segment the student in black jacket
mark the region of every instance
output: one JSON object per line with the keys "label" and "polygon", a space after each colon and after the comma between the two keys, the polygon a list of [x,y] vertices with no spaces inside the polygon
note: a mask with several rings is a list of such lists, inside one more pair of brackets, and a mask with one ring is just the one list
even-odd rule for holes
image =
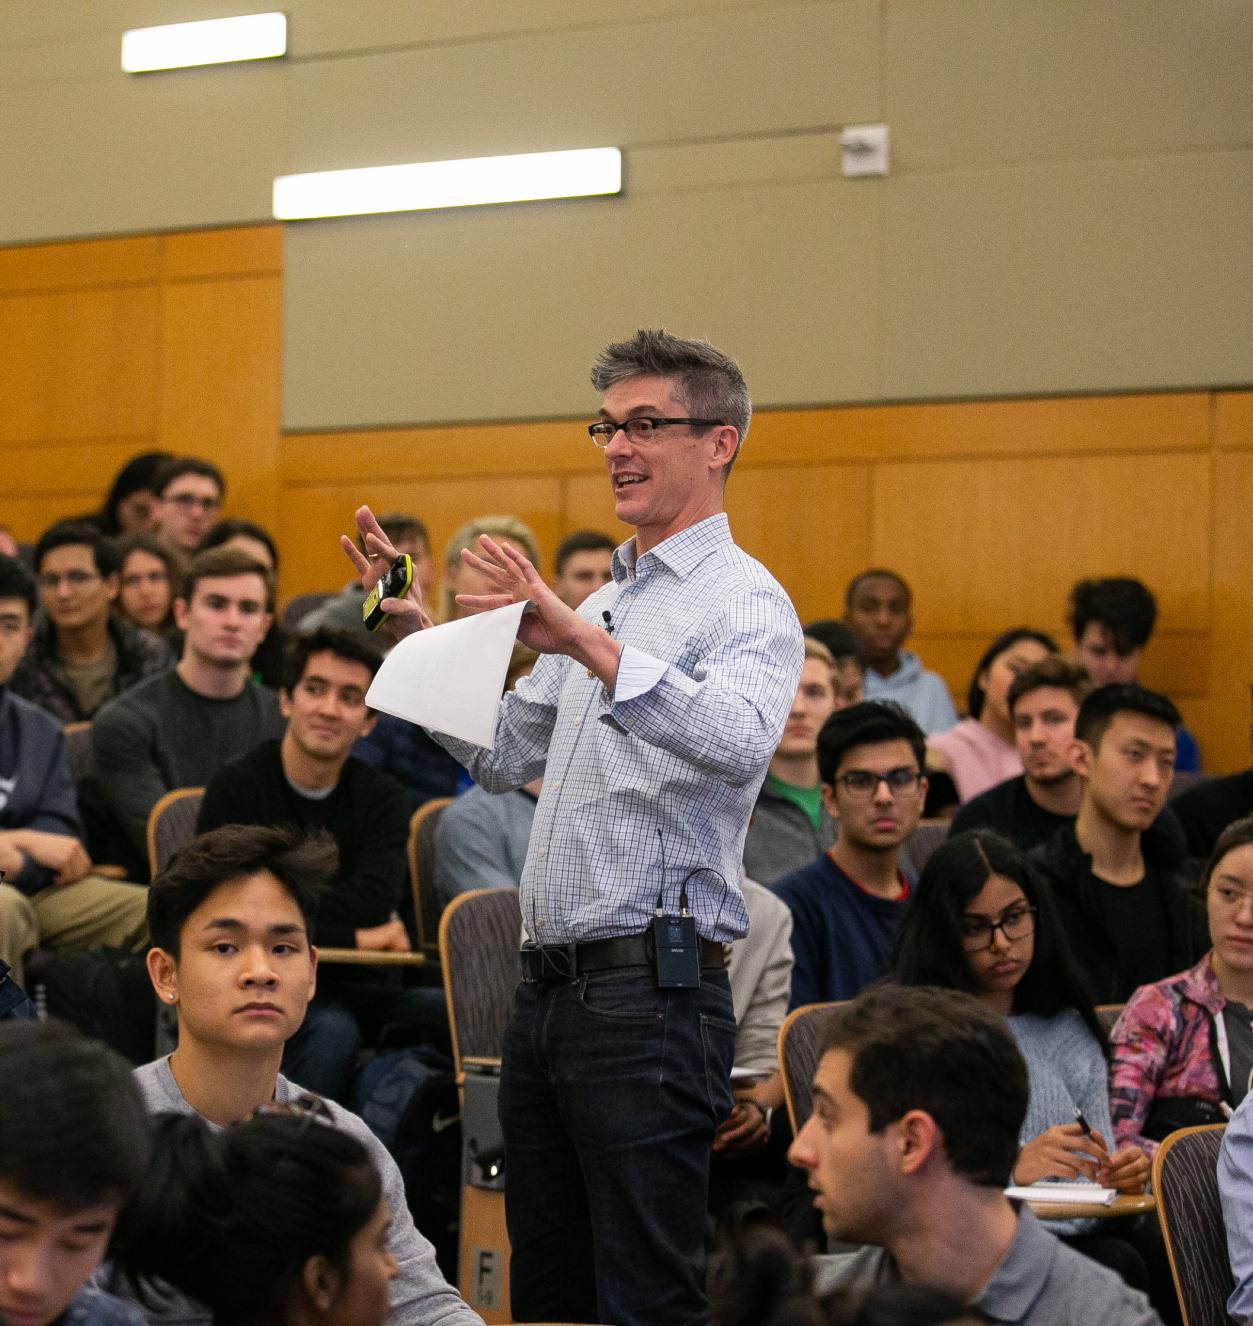
{"label": "student in black jacket", "polygon": [[1167,698],[1130,683],[1101,686],[1084,700],[1077,715],[1071,760],[1084,785],[1075,825],[1064,827],[1032,854],[1049,879],[1073,953],[1086,974],[1098,1002],[1123,1002],[1137,988],[1192,966],[1208,948],[1205,920],[1177,843],[1150,827],[1165,803],[1173,774],[1178,711]]}

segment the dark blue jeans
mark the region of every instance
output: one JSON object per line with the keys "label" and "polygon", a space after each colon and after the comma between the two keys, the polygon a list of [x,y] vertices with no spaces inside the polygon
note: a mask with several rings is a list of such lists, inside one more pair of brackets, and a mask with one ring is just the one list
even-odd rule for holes
{"label": "dark blue jeans", "polygon": [[724,972],[704,972],[699,990],[658,990],[652,968],[626,968],[583,975],[572,981],[520,984],[504,1047],[499,1111],[506,1149],[506,1216],[511,1245],[511,1308],[514,1321],[609,1322],[617,1326],[695,1326],[709,1317],[704,1288],[704,1244],[711,1145],[715,1130],[732,1106],[729,1082],[736,1030],[728,980]]}

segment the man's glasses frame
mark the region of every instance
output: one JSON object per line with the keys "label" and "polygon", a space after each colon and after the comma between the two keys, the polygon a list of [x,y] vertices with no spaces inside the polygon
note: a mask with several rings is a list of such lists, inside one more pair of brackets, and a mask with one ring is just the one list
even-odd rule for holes
{"label": "man's glasses frame", "polygon": [[848,796],[857,800],[868,800],[876,794],[881,783],[885,783],[893,797],[916,790],[920,784],[922,775],[918,769],[902,766],[883,773],[860,769],[851,770],[837,776],[833,781],[843,787]]}
{"label": "man's glasses frame", "polygon": [[641,416],[619,422],[603,420],[588,426],[587,431],[593,442],[600,449],[606,448],[618,431],[623,431],[632,442],[646,442],[652,440],[659,429],[665,426],[687,426],[697,428],[706,428],[724,425],[723,421],[693,418]]}

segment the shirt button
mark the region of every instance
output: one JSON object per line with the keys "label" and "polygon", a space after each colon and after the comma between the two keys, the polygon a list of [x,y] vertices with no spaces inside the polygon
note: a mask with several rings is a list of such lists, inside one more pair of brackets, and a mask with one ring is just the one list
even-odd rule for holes
{"label": "shirt button", "polygon": [[560,790],[562,784],[560,780],[553,784],[555,790]]}
{"label": "shirt button", "polygon": [[543,858],[546,856],[546,849],[538,849],[538,857]]}

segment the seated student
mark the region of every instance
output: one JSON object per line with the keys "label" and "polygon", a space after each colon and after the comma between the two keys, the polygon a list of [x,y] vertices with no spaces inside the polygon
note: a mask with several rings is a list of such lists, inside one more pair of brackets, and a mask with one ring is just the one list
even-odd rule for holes
{"label": "seated student", "polygon": [[834,659],[824,645],[807,636],[801,677],[778,748],[772,758],[754,808],[744,846],[744,868],[749,876],[767,885],[809,863],[834,843],[836,832],[835,822],[824,806],[816,751],[818,734],[829,715],[846,707],[837,697]]}
{"label": "seated student", "polygon": [[[541,777],[511,791],[493,795],[475,784],[459,795],[440,815],[435,836],[433,884],[443,906],[460,893],[479,888],[518,888],[526,856],[535,809],[543,781]],[[529,675],[540,655],[515,641],[503,689],[508,694],[522,677]]]}
{"label": "seated student", "polygon": [[[178,1021],[178,1049],[171,1055],[134,1071],[149,1111],[197,1114],[219,1128],[235,1123],[272,1102],[300,1101],[306,1093],[278,1072],[285,1043],[300,1026],[315,988],[316,951],[309,943],[318,898],[331,886],[337,865],[330,840],[304,838],[297,831],[260,826],[230,826],[200,836],[179,851],[149,889],[149,926],[154,946],[148,954],[148,969],[159,999],[175,1008]],[[334,1126],[359,1139],[382,1175],[384,1196],[392,1217],[386,1243],[399,1268],[391,1286],[392,1322],[412,1326],[481,1326],[440,1273],[431,1246],[414,1227],[406,1202],[403,1181],[394,1161],[361,1120],[333,1102],[324,1102]],[[187,1326],[208,1322],[208,1312],[183,1309],[174,1318]]]}
{"label": "seated student", "polygon": [[156,496],[153,532],[160,543],[185,567],[200,550],[205,535],[218,518],[225,496],[226,486],[221,470],[210,461],[194,457],[176,457],[161,467],[153,477],[153,490]]}
{"label": "seated student", "polygon": [[182,657],[174,669],[134,687],[101,708],[92,729],[94,786],[125,834],[131,852],[130,869],[146,878],[146,829],[150,811],[163,794],[176,788],[204,786],[225,763],[251,749],[259,741],[282,736],[283,722],[276,694],[250,682],[250,660],[269,626],[274,581],[262,565],[237,549],[219,548],[198,555],[188,569],[183,594],[175,603],[176,618],[185,635]]}
{"label": "seated student", "polygon": [[[411,940],[397,914],[407,887],[406,841],[409,815],[403,792],[395,780],[351,757],[352,744],[372,726],[374,717],[364,698],[382,660],[375,645],[358,634],[325,628],[309,635],[297,634],[288,643],[280,704],[288,725],[281,740],[268,740],[220,768],[207,785],[197,821],[198,832],[242,824],[291,825],[309,834],[326,829],[337,844],[339,863],[335,884],[321,902],[316,939],[326,946],[408,952]],[[309,1089],[343,1102],[361,1041],[360,1020],[397,993],[381,989],[365,969],[345,968],[325,974],[310,1020],[288,1048],[283,1064],[288,1075]]]}
{"label": "seated student", "polygon": [[1014,628],[999,635],[985,650],[974,670],[967,696],[968,717],[943,733],[928,738],[928,764],[931,769],[949,773],[962,804],[1024,770],[1015,743],[1015,731],[1008,704],[1008,692],[1016,677],[1032,665],[1057,652],[1056,644],[1046,635],[1028,628]]}
{"label": "seated student", "polygon": [[892,570],[866,569],[850,582],[845,593],[845,619],[856,640],[865,671],[864,698],[893,700],[903,706],[928,735],[947,730],[957,722],[957,713],[942,677],[923,668],[916,654],[902,649],[912,627],[912,592],[903,578]]}
{"label": "seated student", "polygon": [[817,1259],[818,1290],[902,1282],[942,1289],[997,1322],[1033,1326],[1153,1326],[1160,1321],[1145,1299],[1113,1273],[1055,1239],[1025,1206],[1012,1203],[1002,1194],[1014,1164],[1029,1093],[1028,1072],[1003,1017],[967,994],[951,990],[877,985],[832,1014],[820,1034],[820,1057],[813,1085],[813,1112],[791,1146],[790,1161],[807,1171],[827,1233],[833,1238],[870,1245],[853,1254]]}
{"label": "seated student", "polygon": [[1253,1107],[1249,1106],[1253,1098],[1250,1092],[1235,1112],[1224,1133],[1218,1168],[1218,1184],[1225,1226],[1228,1257],[1235,1286],[1227,1301],[1227,1311],[1234,1320],[1244,1326],[1253,1320]]}
{"label": "seated student", "polygon": [[1069,759],[1079,705],[1092,688],[1084,669],[1056,655],[1049,655],[1018,673],[1008,689],[1007,704],[1024,773],[1005,780],[966,802],[957,812],[950,827],[950,837],[975,828],[991,828],[1026,851],[1048,840],[1058,829],[1072,822],[1079,809],[1082,784]]}
{"label": "seated student", "polygon": [[0,1263],[0,1320],[12,1326],[141,1326],[143,1319],[123,1302],[85,1286],[101,1263],[120,1212],[142,1179],[150,1156],[151,1128],[127,1064],[98,1042],[86,1039],[65,1025],[33,1021],[0,1023]]}
{"label": "seated student", "polygon": [[1253,768],[1232,775],[1210,779],[1186,790],[1173,799],[1171,808],[1181,825],[1190,857],[1202,860],[1208,859],[1224,829],[1235,820],[1253,814]]}
{"label": "seated student", "polygon": [[154,527],[157,498],[153,488],[155,476],[165,464],[175,459],[172,453],[164,451],[151,451],[137,454],[123,464],[116,474],[100,510],[82,518],[113,539],[134,533],[151,533]]}
{"label": "seated student", "polygon": [[1183,866],[1182,852],[1166,834],[1150,829],[1165,803],[1173,772],[1174,733],[1179,713],[1167,698],[1133,685],[1111,685],[1097,689],[1084,699],[1077,716],[1070,761],[1084,783],[1077,819],[1031,853],[1050,885],[1072,951],[1098,1002],[1123,1002],[1140,986],[1153,983],[1194,964],[1208,948],[1204,919]]}
{"label": "seated student", "polygon": [[587,596],[612,580],[612,555],[617,546],[611,538],[597,531],[579,529],[564,537],[559,544],[555,553],[552,586],[559,598],[571,608],[577,608]]}
{"label": "seated student", "polygon": [[34,564],[43,614],[35,626],[31,644],[11,683],[13,692],[45,709],[63,724],[90,719],[105,702],[147,678],[168,671],[175,662],[167,643],[147,632],[123,625],[110,612],[119,591],[119,560],[113,543],[89,524],[60,523],[44,531],[34,548]]}
{"label": "seated student", "polygon": [[[379,523],[396,552],[410,555],[414,581],[421,589],[423,601],[429,603],[435,585],[436,565],[431,555],[429,538],[425,524],[415,516],[405,513],[391,513],[378,517]],[[362,607],[365,596],[358,578],[354,577],[335,595],[313,609],[298,621],[297,630],[312,631],[324,626],[354,630],[372,638],[378,638],[363,625]],[[364,543],[358,543],[364,553]]]}
{"label": "seated student", "polygon": [[[1139,668],[1156,620],[1157,608],[1154,596],[1142,582],[1133,578],[1114,577],[1079,581],[1071,590],[1068,605],[1068,619],[1072,634],[1076,659],[1089,673],[1095,686],[1138,683]],[[1182,772],[1200,770],[1199,753],[1195,740],[1181,724],[1177,730],[1176,769]]]}
{"label": "seated student", "polygon": [[118,541],[119,592],[115,607],[117,615],[123,623],[156,634],[171,643],[177,638],[181,652],[181,640],[173,616],[173,601],[180,588],[180,569],[174,558],[149,534],[128,534]]}
{"label": "seated student", "polygon": [[83,832],[60,724],[48,713],[11,693],[8,683],[28,643],[35,590],[26,568],[14,559],[0,556],[0,870],[5,872],[0,888],[0,957],[21,984],[24,956],[39,943],[52,947],[82,947],[93,944],[141,948],[146,940],[145,895],[141,887],[95,875],[83,842]]}
{"label": "seated student", "polygon": [[1112,1032],[1111,1110],[1118,1143],[1139,1145],[1150,1157],[1168,1133],[1192,1124],[1221,1123],[1249,1092],[1253,1062],[1253,816],[1231,824],[1221,836],[1203,880],[1212,948],[1192,969],[1134,991]]}
{"label": "seated student", "polygon": [[864,700],[865,669],[858,652],[856,638],[844,622],[828,618],[814,621],[802,628],[806,636],[823,643],[832,655],[835,666],[835,688],[839,707],[846,707]]}
{"label": "seated student", "polygon": [[776,881],[773,890],[788,906],[794,919],[792,944],[795,960],[790,1006],[850,998],[884,973],[896,928],[911,888],[898,862],[901,846],[917,826],[926,793],[926,780],[921,771],[926,738],[902,707],[889,702],[866,701],[831,715],[818,735],[817,755],[825,807],[839,823],[839,836],[831,848],[808,865]]}
{"label": "seated student", "polygon": [[[261,526],[251,521],[237,518],[230,518],[217,522],[206,535],[201,546],[202,551],[217,547],[235,548],[254,558],[277,580],[279,558],[277,547],[269,533]],[[254,680],[273,688],[281,687],[283,674],[283,651],[288,634],[273,614],[268,630],[252,656],[251,665]]]}
{"label": "seated student", "polygon": [[303,1102],[263,1105],[247,1121],[214,1131],[197,1115],[166,1114],[159,1118],[152,1162],[144,1181],[119,1224],[112,1251],[112,1267],[140,1289],[152,1279],[158,1294],[169,1285],[212,1310],[214,1322],[284,1326],[383,1326],[390,1313],[388,1287],[398,1268],[387,1241],[390,1213],[378,1171],[362,1142],[323,1119],[316,1097]]}
{"label": "seated student", "polygon": [[[1048,892],[1021,850],[988,830],[975,830],[947,841],[932,854],[919,879],[897,935],[891,976],[902,985],[965,990],[1006,1019],[1028,1069],[1029,1095],[1011,1180],[1026,1185],[1043,1179],[1092,1180],[1131,1194],[1144,1191],[1150,1164],[1138,1145],[1111,1151],[1106,1139],[1112,1139],[1105,1039],[1083,980],[1071,959]],[[1096,1221],[1070,1221],[1055,1230],[1080,1250],[1119,1270],[1132,1283],[1147,1290],[1147,1267],[1137,1251],[1118,1237],[1110,1237]],[[1074,1117],[1077,1108],[1093,1128],[1088,1137]]]}

